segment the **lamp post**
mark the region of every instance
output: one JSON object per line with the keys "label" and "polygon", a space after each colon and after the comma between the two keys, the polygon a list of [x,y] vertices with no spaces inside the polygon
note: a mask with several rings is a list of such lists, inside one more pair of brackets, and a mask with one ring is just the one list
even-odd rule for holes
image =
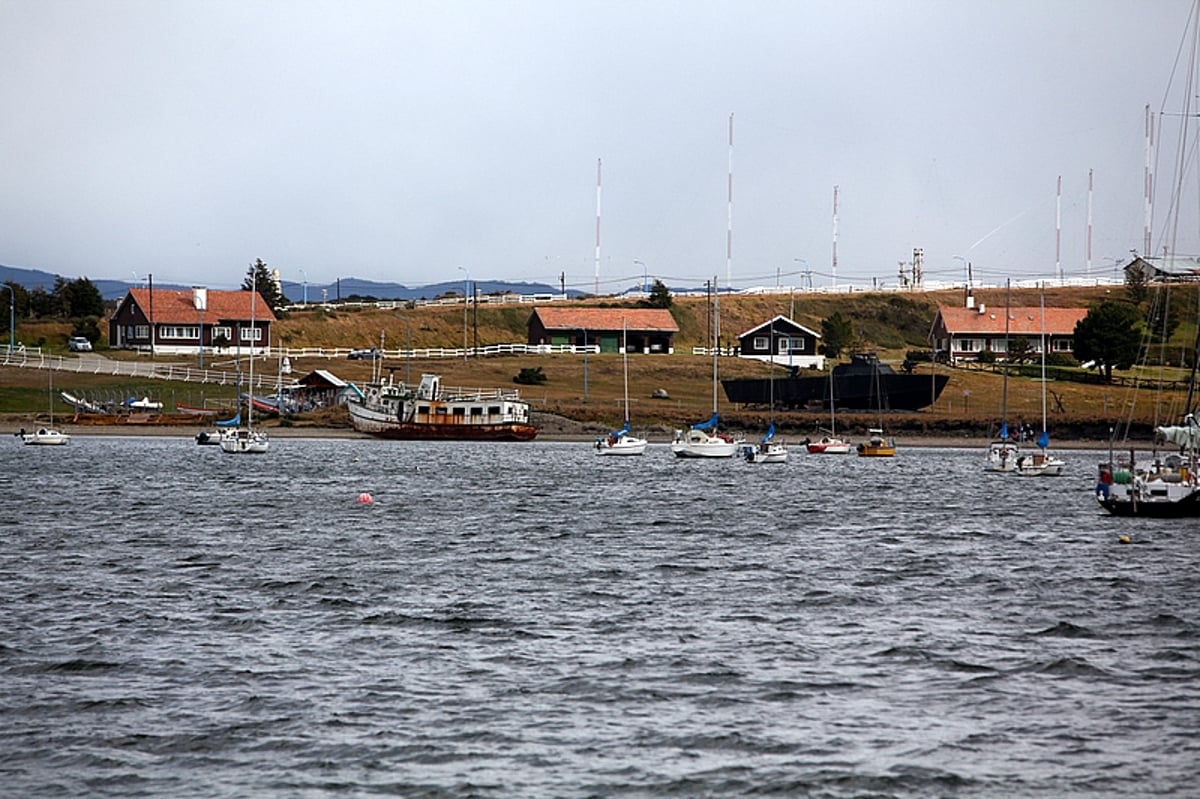
{"label": "lamp post", "polygon": [[13,345],[15,338],[15,291],[11,285],[6,283],[1,285],[10,292],[10,321],[9,330],[8,353],[10,359],[13,352]]}
{"label": "lamp post", "polygon": [[645,262],[635,258],[633,262],[636,265],[640,264],[643,268],[643,276],[642,291],[647,294],[649,294],[647,268]]}
{"label": "lamp post", "polygon": [[303,280],[302,297],[302,304],[306,306],[307,304],[307,275],[305,270],[300,269],[302,276]]}
{"label": "lamp post", "polygon": [[470,285],[470,273],[466,266],[458,265],[458,269],[464,271],[465,278],[464,283],[463,345],[464,357],[464,363],[468,358],[468,312]]}
{"label": "lamp post", "polygon": [[406,356],[406,386],[411,384],[411,372],[412,344],[410,323],[407,317],[396,313],[396,318],[400,319],[404,322],[406,329],[406,345],[407,349]]}

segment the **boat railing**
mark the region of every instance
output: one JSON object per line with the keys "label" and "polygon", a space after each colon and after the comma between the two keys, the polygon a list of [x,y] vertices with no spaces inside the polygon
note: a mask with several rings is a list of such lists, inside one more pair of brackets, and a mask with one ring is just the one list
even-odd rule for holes
{"label": "boat railing", "polygon": [[520,401],[520,390],[504,388],[492,388],[488,389],[478,388],[446,387],[442,386],[440,391],[441,401],[488,401],[497,400]]}

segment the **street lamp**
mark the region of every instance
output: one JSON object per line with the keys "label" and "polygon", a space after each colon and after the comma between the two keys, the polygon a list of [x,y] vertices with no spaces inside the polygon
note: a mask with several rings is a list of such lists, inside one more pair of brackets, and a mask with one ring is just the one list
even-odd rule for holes
{"label": "street lamp", "polygon": [[409,319],[405,316],[396,313],[396,318],[400,319],[404,322],[406,329],[406,344],[407,348],[406,361],[406,386],[411,384],[411,370],[412,346],[411,329]]}
{"label": "street lamp", "polygon": [[9,330],[8,353],[10,359],[13,352],[13,345],[15,338],[15,291],[11,285],[6,283],[1,285],[10,292],[10,321]]}
{"label": "street lamp", "polygon": [[463,340],[464,362],[468,360],[468,307],[470,287],[470,273],[466,266],[458,265],[458,269],[464,271],[465,278],[464,287],[464,305]]}
{"label": "street lamp", "polygon": [[307,304],[307,275],[305,270],[300,269],[302,275],[303,281],[303,297],[302,304],[306,306]]}
{"label": "street lamp", "polygon": [[637,265],[639,264],[643,266],[643,276],[642,291],[648,294],[649,293],[647,268],[645,262],[634,258],[633,264]]}

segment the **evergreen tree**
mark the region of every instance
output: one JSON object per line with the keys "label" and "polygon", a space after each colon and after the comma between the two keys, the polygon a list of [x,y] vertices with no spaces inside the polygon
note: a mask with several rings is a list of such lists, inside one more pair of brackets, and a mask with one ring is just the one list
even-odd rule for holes
{"label": "evergreen tree", "polygon": [[1140,349],[1143,321],[1138,309],[1132,304],[1110,300],[1105,300],[1092,307],[1085,318],[1078,322],[1074,331],[1074,352],[1077,359],[1082,362],[1093,361],[1102,366],[1106,381],[1111,382],[1113,368],[1127,369],[1136,362]]}
{"label": "evergreen tree", "polygon": [[820,353],[832,359],[839,358],[843,350],[849,349],[853,341],[853,327],[850,320],[842,316],[839,311],[822,321],[821,328],[822,342],[818,349]]}
{"label": "evergreen tree", "polygon": [[290,300],[283,294],[280,285],[276,283],[274,276],[269,269],[267,264],[260,258],[251,264],[247,272],[247,276],[242,285],[243,290],[256,290],[273,312],[277,312],[282,306],[290,304]]}
{"label": "evergreen tree", "polygon": [[672,304],[672,296],[668,287],[660,280],[656,279],[651,289],[647,302],[648,306],[654,308],[669,309]]}

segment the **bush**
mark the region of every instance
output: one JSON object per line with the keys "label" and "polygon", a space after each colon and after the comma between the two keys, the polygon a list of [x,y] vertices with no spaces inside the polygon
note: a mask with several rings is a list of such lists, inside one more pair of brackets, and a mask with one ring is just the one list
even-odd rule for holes
{"label": "bush", "polygon": [[985,364],[994,364],[996,361],[996,356],[995,352],[989,349],[986,349],[978,353],[976,360],[978,363]]}
{"label": "bush", "polygon": [[513,379],[514,383],[525,385],[537,385],[547,382],[547,377],[543,372],[542,367],[524,367]]}

